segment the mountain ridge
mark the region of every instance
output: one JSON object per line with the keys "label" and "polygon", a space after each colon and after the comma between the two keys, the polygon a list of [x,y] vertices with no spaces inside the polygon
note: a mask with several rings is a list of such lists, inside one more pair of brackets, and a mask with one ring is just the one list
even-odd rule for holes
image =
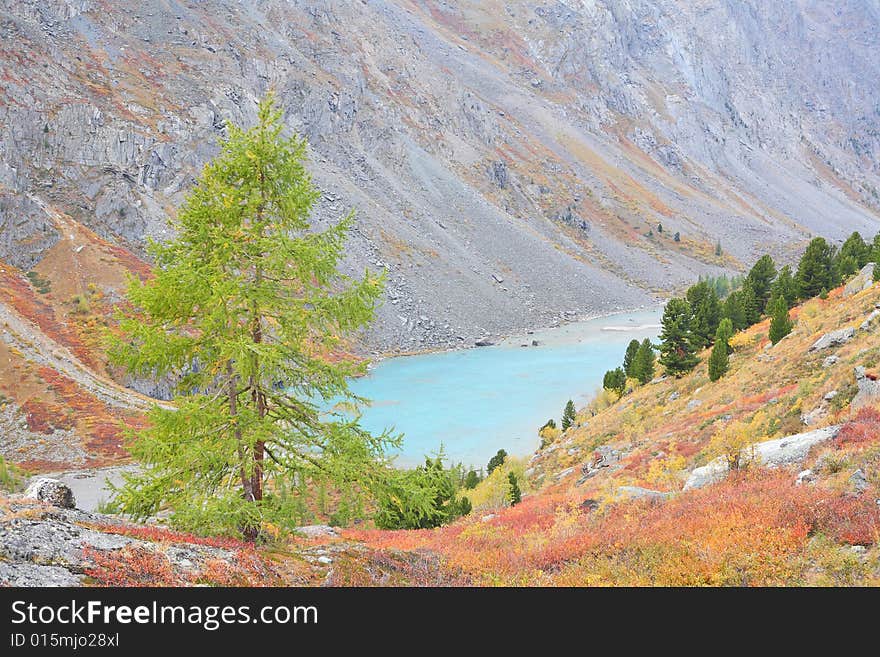
{"label": "mountain ridge", "polygon": [[[789,2],[776,4],[640,2],[544,3],[378,1],[345,5],[322,3],[145,2],[130,12],[119,2],[18,0],[0,10],[3,34],[0,148],[0,259],[30,270],[59,237],[41,203],[142,254],[144,236],[163,237],[166,222],[224,133],[224,122],[252,123],[256,98],[272,86],[279,95],[289,127],[310,139],[314,179],[324,193],[315,210],[320,225],[357,208],[348,270],[388,270],[388,293],[376,327],[364,338],[365,348],[383,351],[466,345],[482,337],[553,324],[567,318],[646,306],[699,276],[738,269],[769,245],[791,257],[812,232],[840,240],[856,228],[869,235],[880,227],[880,143],[875,79],[880,19],[876,3]],[[805,56],[787,62],[794,46]]]}

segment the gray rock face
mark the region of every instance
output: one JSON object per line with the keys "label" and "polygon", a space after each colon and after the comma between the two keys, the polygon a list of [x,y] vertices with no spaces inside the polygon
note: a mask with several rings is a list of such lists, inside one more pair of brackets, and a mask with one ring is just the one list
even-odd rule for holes
{"label": "gray rock face", "polygon": [[869,483],[865,473],[860,469],[856,469],[849,478],[849,483],[855,493],[860,494],[869,488]]}
{"label": "gray rock face", "polygon": [[870,288],[874,283],[873,279],[875,264],[872,262],[863,267],[857,275],[845,285],[843,294],[846,297],[852,296]]}
{"label": "gray rock face", "polygon": [[670,493],[648,489],[636,486],[620,486],[615,491],[615,498],[619,500],[632,500],[647,499],[656,502],[661,502],[667,500],[671,495]]}
{"label": "gray rock face", "polygon": [[[365,342],[381,350],[457,344],[555,322],[561,307],[592,315],[653,303],[653,289],[674,289],[704,274],[720,274],[720,264],[686,245],[720,243],[744,263],[771,249],[787,254],[814,233],[840,239],[856,228],[872,236],[880,223],[880,118],[877,114],[880,60],[876,57],[880,15],[865,2],[715,3],[707,7],[670,0],[600,0],[590,3],[510,3],[500,12],[493,3],[465,0],[426,10],[398,0],[359,3],[301,0],[166,2],[19,0],[4,5],[0,27],[6,76],[0,90],[0,258],[27,269],[57,241],[57,227],[39,203],[59,209],[109,239],[141,250],[146,237],[167,238],[166,209],[178,207],[202,165],[215,154],[226,121],[253,124],[256,98],[275,87],[287,127],[309,138],[313,178],[323,193],[313,212],[320,227],[358,208],[344,266],[347,272],[387,271],[387,300]],[[647,235],[642,227],[663,222],[664,233]],[[502,285],[490,273],[504,272]]]}
{"label": "gray rock face", "polygon": [[24,493],[24,497],[38,500],[58,507],[71,509],[76,507],[76,503],[73,493],[69,487],[58,480],[44,477],[40,477],[31,482]]}
{"label": "gray rock face", "polygon": [[854,374],[858,390],[857,394],[850,403],[850,410],[855,411],[865,406],[874,404],[880,400],[880,382],[873,378],[869,377],[864,367],[859,366],[855,368]]}
{"label": "gray rock face", "polygon": [[[810,449],[814,446],[832,439],[838,435],[841,426],[832,426],[808,432],[754,444],[752,462],[765,467],[775,468],[784,467],[801,463],[807,456]],[[719,457],[706,465],[693,470],[684,486],[684,490],[699,488],[719,481],[725,478],[728,472],[728,466],[726,461]],[[749,457],[742,460],[748,463]]]}
{"label": "gray rock face", "polygon": [[310,525],[306,526],[297,527],[295,531],[302,534],[311,539],[326,537],[337,537],[338,533],[336,529],[328,525]]}
{"label": "gray rock face", "polygon": [[827,333],[820,338],[810,347],[810,352],[819,351],[834,347],[840,346],[851,340],[855,334],[855,330],[851,327],[847,327]]}

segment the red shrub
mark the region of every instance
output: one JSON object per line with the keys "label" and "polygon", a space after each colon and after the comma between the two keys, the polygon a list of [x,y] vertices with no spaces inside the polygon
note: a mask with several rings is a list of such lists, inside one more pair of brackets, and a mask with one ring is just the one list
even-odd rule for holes
{"label": "red shrub", "polygon": [[844,425],[836,439],[837,444],[858,443],[880,440],[880,411],[872,407],[865,407],[860,410],[854,419]]}

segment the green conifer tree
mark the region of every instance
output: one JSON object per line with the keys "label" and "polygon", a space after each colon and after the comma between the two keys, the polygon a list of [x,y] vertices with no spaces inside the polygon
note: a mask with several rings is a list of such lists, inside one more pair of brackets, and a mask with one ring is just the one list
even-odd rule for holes
{"label": "green conifer tree", "polygon": [[780,296],[784,298],[789,308],[793,307],[797,303],[798,295],[798,287],[790,265],[785,265],[779,272],[771,288],[771,298],[774,296]]}
{"label": "green conifer tree", "polygon": [[719,325],[715,338],[715,342],[712,349],[708,362],[708,370],[710,381],[716,381],[726,374],[729,368],[729,356],[731,352],[729,341],[733,334],[732,324],[729,319],[725,318]]}
{"label": "green conifer tree", "polygon": [[769,338],[774,345],[776,344],[792,331],[793,324],[790,318],[788,305],[783,297],[779,296],[772,299],[769,310],[772,318],[769,330]]}
{"label": "green conifer tree", "polygon": [[837,255],[838,261],[838,268],[842,276],[848,276],[855,273],[867,264],[871,256],[871,248],[865,242],[860,233],[856,231],[852,233],[842,245]]}
{"label": "green conifer tree", "polygon": [[745,320],[745,328],[752,326],[761,320],[761,313],[759,309],[759,303],[755,294],[753,285],[750,280],[746,279],[739,294],[740,301],[742,305],[743,313]]}
{"label": "green conifer tree", "polygon": [[515,506],[521,502],[521,492],[516,474],[511,471],[508,475],[509,488],[508,491],[508,500],[511,506]]}
{"label": "green conifer tree", "polygon": [[730,320],[735,331],[738,331],[747,328],[747,322],[744,308],[742,302],[742,293],[738,291],[734,291],[729,294],[725,300],[722,312],[723,317]]}
{"label": "green conifer tree", "polygon": [[695,346],[704,348],[712,344],[722,315],[722,309],[721,304],[713,287],[707,281],[701,281],[687,291],[686,298],[692,311],[691,328]]}
{"label": "green conifer tree", "polygon": [[725,317],[720,323],[715,337],[716,343],[720,340],[725,346],[726,350],[729,354],[733,352],[733,350],[729,343],[735,332],[731,320]]}
{"label": "green conifer tree", "polygon": [[746,278],[746,282],[750,284],[755,297],[755,304],[757,313],[757,317],[753,323],[757,323],[766,310],[770,295],[771,285],[777,274],[775,265],[773,259],[768,255],[763,255],[755,264],[750,271]]}
{"label": "green conifer tree", "polygon": [[494,470],[502,465],[505,461],[507,456],[507,452],[503,449],[499,449],[494,456],[490,458],[486,468],[487,476],[492,474]]}
{"label": "green conifer tree", "polygon": [[833,247],[827,243],[824,238],[818,237],[810,242],[799,263],[796,279],[799,290],[799,298],[804,300],[815,297],[833,288],[835,280],[834,251]]}
{"label": "green conifer tree", "polygon": [[568,400],[564,408],[561,420],[561,426],[563,431],[567,430],[573,425],[576,420],[576,410],[572,400]]}
{"label": "green conifer tree", "polygon": [[634,361],[633,372],[634,377],[643,385],[648,383],[654,378],[655,372],[655,361],[654,348],[650,340],[646,338],[640,345]]}
{"label": "green conifer tree", "polygon": [[697,364],[699,360],[696,354],[697,350],[691,328],[691,309],[686,299],[674,298],[669,301],[663,312],[660,351],[661,355],[659,361],[671,375],[679,377],[691,371]]}
{"label": "green conifer tree", "polygon": [[132,279],[127,295],[135,312],[120,317],[120,333],[109,339],[109,358],[135,375],[157,376],[181,374],[174,408],[155,405],[131,445],[131,453],[143,466],[116,491],[116,504],[125,514],[143,520],[163,508],[172,510],[171,523],[189,530],[217,533],[240,531],[254,539],[262,522],[294,524],[289,496],[308,496],[306,481],[332,485],[346,503],[385,479],[383,451],[393,440],[386,434],[374,438],[349,417],[323,414],[318,399],[356,400],[347,388],[347,378],[364,371],[363,363],[325,357],[342,346],[339,337],[369,323],[381,294],[382,280],[368,273],[359,281],[345,278],[337,271],[353,215],[324,231],[310,230],[309,214],[319,194],[305,169],[306,142],[298,137],[282,137],[281,111],[270,95],[259,104],[257,125],[247,131],[231,124],[219,155],[206,166],[174,221],[175,239],[148,246],[155,261],[154,277],[144,281]]}
{"label": "green conifer tree", "polygon": [[639,341],[633,338],[628,345],[623,362],[623,369],[626,375],[626,376],[633,377],[633,365],[635,357],[640,345]]}

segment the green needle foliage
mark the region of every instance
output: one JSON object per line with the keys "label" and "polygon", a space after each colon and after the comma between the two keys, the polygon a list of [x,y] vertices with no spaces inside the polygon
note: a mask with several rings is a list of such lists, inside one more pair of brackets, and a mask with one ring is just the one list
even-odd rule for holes
{"label": "green needle foliage", "polygon": [[519,486],[517,477],[515,473],[511,471],[508,475],[509,488],[508,489],[508,499],[511,505],[514,506],[522,501],[521,490]]}
{"label": "green needle foliage", "polygon": [[699,361],[697,354],[698,346],[694,344],[694,339],[692,331],[692,317],[690,305],[685,299],[673,298],[667,304],[663,313],[660,351],[661,355],[659,361],[666,369],[668,373],[676,377],[680,377],[694,369]]}
{"label": "green needle foliage", "polygon": [[130,475],[115,495],[123,513],[141,520],[166,507],[174,524],[193,531],[236,533],[255,538],[264,522],[284,526],[295,522],[311,491],[332,485],[345,509],[359,509],[362,495],[382,482],[387,472],[383,451],[398,441],[387,433],[372,437],[349,416],[322,412],[319,406],[325,400],[361,401],[348,391],[347,378],[363,371],[364,364],[327,357],[340,347],[342,336],[370,323],[383,288],[383,279],[367,273],[358,281],[341,276],[337,270],[354,214],[322,232],[310,230],[309,214],[319,194],[305,169],[306,141],[297,137],[283,137],[281,115],[271,94],[260,103],[257,125],[247,130],[231,125],[219,155],[206,166],[174,222],[176,239],[148,246],[155,261],[154,277],[144,282],[132,278],[128,293],[133,312],[120,318],[121,335],[110,339],[110,358],[134,375],[178,377],[176,409],[155,406],[148,416],[148,427],[135,435],[130,452],[144,465],[141,473]]}
{"label": "green needle foliage", "polygon": [[571,427],[576,420],[576,410],[572,400],[568,400],[564,408],[561,420],[561,426],[563,431],[564,431]]}
{"label": "green needle foliage", "polygon": [[[655,372],[655,359],[653,343],[646,337],[640,345],[635,357],[633,367],[633,376],[643,385],[648,383],[654,378]],[[623,384],[625,388],[625,379]]]}
{"label": "green needle foliage", "polygon": [[788,305],[784,297],[779,296],[773,298],[768,309],[772,317],[769,332],[769,338],[772,344],[776,344],[791,332],[793,328],[793,324],[790,318]]}

